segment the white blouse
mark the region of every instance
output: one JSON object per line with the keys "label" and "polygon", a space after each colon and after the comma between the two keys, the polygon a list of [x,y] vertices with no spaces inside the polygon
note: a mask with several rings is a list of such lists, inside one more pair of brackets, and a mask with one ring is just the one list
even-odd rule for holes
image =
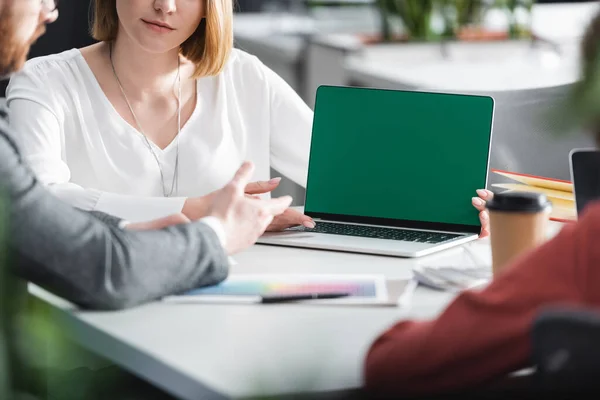
{"label": "white blouse", "polygon": [[[224,186],[244,160],[253,161],[256,167],[253,180],[269,180],[271,166],[304,188],[306,183],[313,113],[286,82],[253,56],[237,49],[233,51],[223,72],[217,76],[197,79],[197,105],[188,122],[182,127],[179,139],[179,167],[177,191],[171,198],[163,197],[162,181],[157,163],[142,135],[119,115],[106,96],[79,50],[75,49],[60,54],[30,60],[22,71],[12,78],[7,93],[11,124],[19,134],[24,157],[42,183],[46,184],[59,197],[79,208],[102,211],[133,222],[158,218],[181,211],[186,198],[205,195]],[[171,188],[176,157],[176,139],[163,150],[151,143],[161,163],[167,190]]]}

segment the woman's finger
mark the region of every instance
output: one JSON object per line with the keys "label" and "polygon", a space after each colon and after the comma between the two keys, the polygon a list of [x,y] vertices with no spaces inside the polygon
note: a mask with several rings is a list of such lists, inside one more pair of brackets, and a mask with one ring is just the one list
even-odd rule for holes
{"label": "woman's finger", "polygon": [[267,228],[267,230],[265,231],[272,232],[280,232],[284,230],[298,225],[292,224],[285,224],[275,223],[271,223]]}
{"label": "woman's finger", "polygon": [[282,178],[274,178],[268,181],[261,181],[248,183],[245,187],[244,192],[247,194],[252,195],[268,193],[274,190],[279,184]]}
{"label": "woman's finger", "polygon": [[478,197],[473,197],[472,200],[472,205],[479,211],[484,211],[486,206],[486,202],[485,201]]}
{"label": "woman's finger", "polygon": [[476,191],[478,196],[482,199],[486,201],[492,199],[494,195],[490,190],[484,189],[480,189]]}
{"label": "woman's finger", "polygon": [[267,229],[267,231],[280,231],[296,226],[300,225],[300,224],[292,222],[279,216],[275,217]]}
{"label": "woman's finger", "polygon": [[311,217],[305,215],[296,210],[292,209],[287,209],[283,214],[276,216],[270,225],[267,231],[278,231],[286,229],[292,227],[302,225],[308,228],[314,228],[315,224]]}
{"label": "woman's finger", "polygon": [[487,211],[484,211],[480,212],[479,217],[481,225],[481,229],[480,238],[484,238],[489,236],[490,234],[489,215]]}
{"label": "woman's finger", "polygon": [[302,225],[308,228],[314,228],[315,226],[314,220],[310,217],[303,214],[295,209],[289,208],[281,215],[282,221],[295,225]]}

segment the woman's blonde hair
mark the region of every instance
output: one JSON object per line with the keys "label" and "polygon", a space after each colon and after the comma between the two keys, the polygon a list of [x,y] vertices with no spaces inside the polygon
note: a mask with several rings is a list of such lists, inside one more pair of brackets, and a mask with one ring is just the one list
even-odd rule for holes
{"label": "woman's blonde hair", "polygon": [[[216,75],[222,71],[233,46],[233,29],[232,25],[233,13],[232,0],[204,0],[206,4],[205,10],[206,14],[195,31],[180,47],[181,54],[197,66],[193,78],[198,78],[203,76]],[[95,0],[91,31],[93,37],[99,41],[114,41],[117,36],[119,24],[116,6],[116,0]]]}

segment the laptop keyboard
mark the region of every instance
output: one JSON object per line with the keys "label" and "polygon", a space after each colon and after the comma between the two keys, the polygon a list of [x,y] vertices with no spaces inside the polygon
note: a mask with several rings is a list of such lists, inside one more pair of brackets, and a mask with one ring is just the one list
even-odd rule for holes
{"label": "laptop keyboard", "polygon": [[358,225],[342,224],[322,222],[317,222],[315,228],[297,227],[291,229],[299,231],[350,236],[383,239],[413,242],[438,244],[461,236],[456,234],[408,230]]}

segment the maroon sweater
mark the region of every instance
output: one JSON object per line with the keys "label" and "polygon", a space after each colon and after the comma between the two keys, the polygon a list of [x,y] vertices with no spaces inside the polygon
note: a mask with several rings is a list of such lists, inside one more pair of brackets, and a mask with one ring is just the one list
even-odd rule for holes
{"label": "maroon sweater", "polygon": [[591,206],[577,224],[566,226],[556,237],[539,248],[519,258],[482,291],[467,291],[459,295],[437,319],[422,322],[402,321],[382,334],[372,346],[366,358],[365,373],[366,388],[378,392],[404,394],[420,394],[458,389],[479,384],[527,366],[531,351],[529,337],[532,322],[541,308],[553,305],[567,305],[600,307],[600,203]]}

